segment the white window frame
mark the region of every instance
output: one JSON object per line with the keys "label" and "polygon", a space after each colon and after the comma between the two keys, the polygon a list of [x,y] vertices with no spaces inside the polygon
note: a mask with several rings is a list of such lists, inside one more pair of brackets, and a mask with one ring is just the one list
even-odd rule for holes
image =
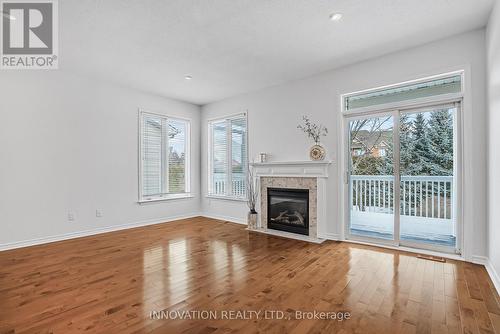
{"label": "white window frame", "polygon": [[[226,172],[228,176],[227,182],[228,188],[225,195],[214,194],[212,191],[212,178],[213,156],[212,144],[213,142],[213,134],[211,130],[211,124],[218,122],[225,121],[227,125],[230,125],[230,121],[234,119],[245,118],[246,126],[246,158],[247,166],[249,162],[248,158],[249,154],[249,144],[248,139],[249,133],[248,115],[247,111],[222,117],[212,118],[207,121],[207,126],[208,148],[207,153],[208,163],[207,180],[208,180],[206,197],[218,199],[238,201],[246,201],[248,194],[245,190],[245,197],[232,195],[232,162],[231,164],[232,159],[231,155],[232,149],[232,140],[228,140],[226,155],[228,159],[228,164]],[[229,139],[231,137],[231,127],[227,126],[226,132]],[[244,171],[246,176],[248,166]]]}
{"label": "white window frame", "polygon": [[[419,250],[419,252],[430,252],[434,254],[451,256],[455,255],[460,259],[464,254],[464,232],[465,228],[463,207],[464,163],[463,159],[464,151],[463,141],[464,131],[463,127],[465,90],[465,69],[455,71],[404,82],[364,90],[341,95],[342,130],[339,137],[342,148],[342,169],[341,173],[343,180],[340,189],[342,196],[341,204],[343,227],[343,239],[345,240],[401,249]],[[399,124],[399,115],[406,110],[426,109],[433,106],[446,104],[454,105],[457,109],[457,114],[455,119],[456,139],[456,156],[455,163],[456,175],[453,186],[456,192],[454,207],[457,226],[455,248],[420,243],[402,242],[399,238],[399,222],[395,223],[394,240],[387,241],[380,239],[351,235],[349,230],[350,216],[349,198],[350,194],[349,179],[349,144],[347,139],[349,134],[349,121],[358,118],[388,116],[393,115],[395,124]],[[391,103],[346,110],[344,103],[346,97],[363,93],[391,88],[448,77],[456,75],[461,75],[461,92],[407,100]],[[394,136],[399,143],[399,126],[394,126]],[[399,156],[394,156],[394,169],[399,170]],[[399,177],[395,177],[395,184],[399,184]],[[399,215],[399,208],[395,208],[395,215]],[[398,191],[394,196],[400,196]]]}
{"label": "white window frame", "polygon": [[[465,70],[457,70],[459,71],[454,71],[412,80],[402,82],[353,92],[341,95],[341,111],[344,116],[360,115],[371,114],[378,111],[401,109],[405,109],[413,107],[417,108],[422,106],[443,103],[452,102],[463,98],[465,89],[465,79],[464,81]],[[451,77],[461,75],[461,91],[457,93],[442,94],[400,101],[357,108],[347,110],[345,104],[345,99],[349,97],[372,92],[401,87],[408,85],[416,84]]]}
{"label": "white window frame", "polygon": [[[153,112],[143,109],[139,109],[138,114],[138,173],[138,203],[145,203],[195,197],[191,193],[191,119],[175,116],[171,116],[164,114]],[[144,146],[143,135],[144,115],[149,115],[162,118],[166,120],[178,120],[186,123],[185,164],[185,192],[179,193],[166,193],[155,196],[143,195],[143,156]],[[168,169],[168,157],[165,153],[163,163]],[[165,140],[164,150],[168,145],[168,136],[164,136],[161,141]],[[168,177],[163,186],[168,190]]]}

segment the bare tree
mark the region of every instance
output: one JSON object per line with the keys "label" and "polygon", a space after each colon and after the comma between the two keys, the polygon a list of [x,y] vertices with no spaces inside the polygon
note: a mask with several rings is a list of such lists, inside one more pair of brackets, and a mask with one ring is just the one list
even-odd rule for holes
{"label": "bare tree", "polygon": [[[385,118],[379,118],[363,119],[352,121],[350,125],[350,130],[351,140],[356,140],[363,148],[364,152],[363,156],[370,156],[373,152],[374,149],[378,144],[384,132],[383,126],[390,121],[391,117],[390,116]],[[368,136],[365,138],[360,138],[360,133],[363,129],[368,132]],[[353,163],[353,168],[355,169],[361,161],[361,159],[356,159]]]}

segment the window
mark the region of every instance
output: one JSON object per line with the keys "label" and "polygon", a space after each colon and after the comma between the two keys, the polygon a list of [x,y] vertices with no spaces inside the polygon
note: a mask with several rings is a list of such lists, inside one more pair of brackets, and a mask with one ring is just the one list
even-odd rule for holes
{"label": "window", "polygon": [[456,73],[442,77],[430,79],[423,79],[418,82],[398,85],[381,89],[375,89],[358,93],[347,94],[343,98],[344,110],[349,111],[360,108],[380,105],[422,98],[426,98],[445,94],[462,93],[462,73]]}
{"label": "window", "polygon": [[[464,93],[465,72],[459,71],[453,73],[443,74],[403,83],[341,95],[344,139],[343,146],[344,163],[342,170],[346,177],[343,195],[346,238],[354,240],[387,243],[394,245],[460,254],[460,236],[463,229],[460,209],[462,182],[462,163],[460,158],[463,154],[461,145],[462,131],[462,104]],[[446,229],[435,230],[436,222]]]}
{"label": "window", "polygon": [[240,114],[235,116],[209,121],[209,128],[209,195],[213,196],[242,199],[246,199],[246,177],[248,165],[247,150],[247,119],[246,114]]}
{"label": "window", "polygon": [[353,149],[353,155],[356,156],[361,156],[365,154],[366,153],[365,150],[361,149]]}
{"label": "window", "polygon": [[140,201],[146,201],[179,197],[186,197],[189,192],[189,149],[190,127],[189,121],[145,112],[140,112],[140,186],[139,193]]}

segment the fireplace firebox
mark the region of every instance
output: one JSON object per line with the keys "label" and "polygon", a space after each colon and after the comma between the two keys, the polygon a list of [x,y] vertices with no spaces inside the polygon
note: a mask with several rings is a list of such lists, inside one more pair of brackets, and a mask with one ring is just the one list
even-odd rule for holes
{"label": "fireplace firebox", "polygon": [[267,188],[268,228],[305,235],[309,235],[309,189]]}

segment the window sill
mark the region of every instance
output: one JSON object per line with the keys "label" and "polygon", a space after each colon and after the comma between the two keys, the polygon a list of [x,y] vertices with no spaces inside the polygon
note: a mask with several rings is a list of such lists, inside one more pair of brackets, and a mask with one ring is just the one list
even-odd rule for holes
{"label": "window sill", "polygon": [[223,200],[232,201],[243,202],[247,202],[247,200],[246,198],[236,197],[224,196],[210,195],[206,195],[206,198],[211,199]]}
{"label": "window sill", "polygon": [[148,199],[143,199],[138,201],[139,204],[144,204],[160,202],[173,200],[186,199],[192,198],[196,197],[189,193],[186,193],[182,194],[177,194],[167,195],[160,197],[156,197]]}

